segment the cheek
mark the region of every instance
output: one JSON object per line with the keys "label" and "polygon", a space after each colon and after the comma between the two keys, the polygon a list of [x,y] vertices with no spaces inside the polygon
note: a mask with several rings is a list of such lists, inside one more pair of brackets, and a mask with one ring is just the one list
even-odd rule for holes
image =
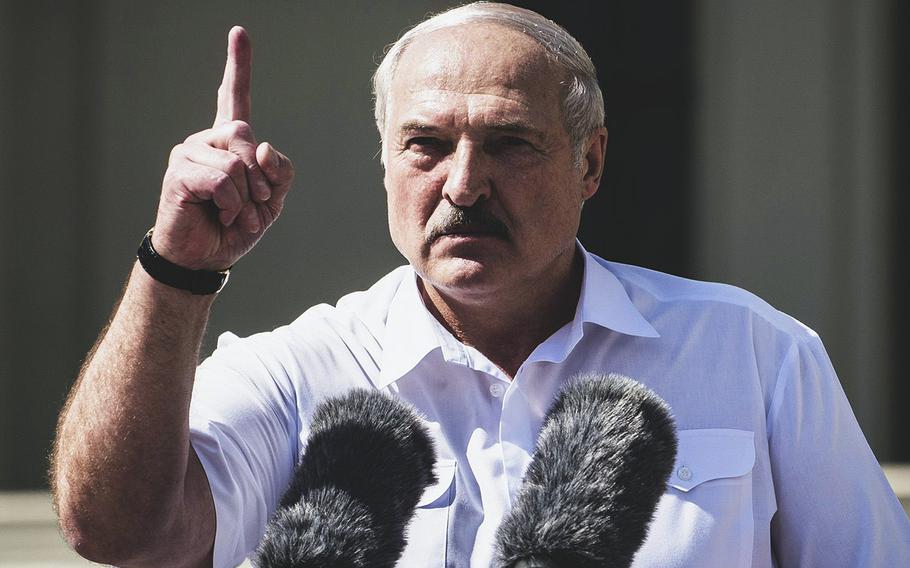
{"label": "cheek", "polygon": [[390,235],[394,244],[402,253],[406,253],[408,238],[408,229],[409,225],[407,205],[408,201],[401,192],[393,189],[387,189],[388,222]]}
{"label": "cheek", "polygon": [[534,241],[573,238],[579,223],[582,199],[576,180],[554,176],[538,176],[532,175],[523,177],[517,185],[518,191],[512,191],[508,196],[502,195],[503,205],[512,218],[513,228]]}
{"label": "cheek", "polygon": [[416,175],[412,172],[399,172],[386,173],[385,180],[390,231],[396,243],[415,238],[421,238],[427,221],[435,210],[438,204],[438,192],[433,189],[434,185],[431,178],[426,175]]}

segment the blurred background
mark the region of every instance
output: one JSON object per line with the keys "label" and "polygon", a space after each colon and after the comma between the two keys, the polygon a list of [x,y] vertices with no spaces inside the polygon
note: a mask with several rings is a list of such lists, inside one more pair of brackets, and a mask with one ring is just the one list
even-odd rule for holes
{"label": "blurred background", "polygon": [[[296,161],[297,181],[282,217],[256,249],[235,267],[230,283],[216,303],[204,352],[224,330],[248,334],[287,323],[308,307],[365,287],[403,260],[388,239],[378,137],[373,122],[369,78],[386,44],[427,15],[458,3],[441,1],[103,1],[0,1],[0,169],[3,173],[0,229],[0,491],[45,489],[48,454],[57,415],[85,354],[108,319],[143,234],[152,223],[169,149],[191,133],[210,126],[224,61],[226,34],[233,23],[247,26],[254,44],[253,126],[259,139],[269,141]],[[904,254],[910,239],[903,217],[910,214],[910,115],[904,103],[910,94],[910,40],[903,30],[910,21],[910,6],[897,0],[629,2],[603,0],[563,2],[519,1],[564,25],[587,49],[597,65],[607,104],[608,158],[603,187],[585,209],[581,241],[597,255],[693,278],[724,281],[748,289],[820,332],[868,440],[882,462],[910,461],[907,414],[910,386],[902,371],[910,365],[908,267]]]}

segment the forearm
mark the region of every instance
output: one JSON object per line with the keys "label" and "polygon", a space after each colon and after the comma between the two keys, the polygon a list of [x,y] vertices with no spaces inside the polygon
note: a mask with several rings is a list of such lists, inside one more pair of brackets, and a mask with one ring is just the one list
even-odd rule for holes
{"label": "forearm", "polygon": [[[114,318],[89,357],[61,415],[51,471],[55,497],[64,534],[77,551],[93,560],[125,566],[210,566],[215,530],[215,509],[204,470],[189,443],[189,408],[198,353],[213,298],[169,287],[153,280],[136,264]],[[193,134],[172,150],[162,184],[152,246],[163,259],[183,269],[217,271],[234,264],[253,247],[280,214],[295,173],[290,160],[267,143],[258,143],[250,126],[251,45],[246,31],[236,26],[229,32],[227,60],[213,128]],[[178,277],[173,285],[194,287]]]}
{"label": "forearm", "polygon": [[197,296],[156,283],[136,264],[115,315],[83,369],[60,420],[52,472],[61,521],[66,536],[79,551],[89,556],[114,554],[120,558],[94,558],[124,564],[152,553],[158,540],[177,538],[209,544],[215,528],[210,495],[189,442],[188,417],[193,379],[200,346],[213,296]]}

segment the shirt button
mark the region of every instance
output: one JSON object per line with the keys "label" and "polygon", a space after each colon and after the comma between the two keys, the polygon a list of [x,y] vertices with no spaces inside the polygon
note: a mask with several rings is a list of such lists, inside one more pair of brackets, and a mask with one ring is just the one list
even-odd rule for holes
{"label": "shirt button", "polygon": [[489,388],[490,394],[494,397],[498,398],[502,396],[505,392],[505,388],[502,384],[498,382],[494,382]]}
{"label": "shirt button", "polygon": [[692,472],[687,466],[683,466],[678,469],[677,474],[678,478],[683,481],[687,481],[691,480],[692,476]]}

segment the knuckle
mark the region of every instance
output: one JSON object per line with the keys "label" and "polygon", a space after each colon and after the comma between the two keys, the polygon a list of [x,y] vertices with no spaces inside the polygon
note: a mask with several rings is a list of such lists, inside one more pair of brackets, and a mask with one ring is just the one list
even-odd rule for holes
{"label": "knuckle", "polygon": [[204,140],[209,136],[211,131],[210,129],[206,129],[201,131],[190,134],[183,142],[185,144],[204,144]]}
{"label": "knuckle", "polygon": [[178,163],[176,164],[171,164],[165,172],[163,179],[163,188],[165,192],[180,191],[188,185],[192,183],[192,170],[184,163]]}
{"label": "knuckle", "polygon": [[254,156],[250,163],[248,165],[248,170],[253,178],[266,178],[265,174],[259,165],[256,161]]}
{"label": "knuckle", "polygon": [[185,150],[183,144],[176,144],[171,150],[169,154],[169,163],[172,163],[176,161],[185,157]]}
{"label": "knuckle", "polygon": [[229,124],[232,134],[236,137],[244,139],[248,139],[252,137],[252,129],[249,123],[241,120],[232,120]]}
{"label": "knuckle", "polygon": [[225,191],[229,189],[233,188],[233,182],[231,177],[226,172],[219,171],[212,174],[212,182],[213,182],[215,191]]}
{"label": "knuckle", "polygon": [[246,166],[243,160],[238,156],[234,155],[228,158],[227,157],[226,172],[232,177],[236,177],[238,178],[245,175],[245,170]]}
{"label": "knuckle", "polygon": [[193,200],[191,188],[181,180],[180,183],[175,184],[175,190],[172,194],[171,199],[175,205],[182,208],[192,204]]}
{"label": "knuckle", "polygon": [[179,178],[172,167],[169,167],[165,172],[163,177],[162,184],[162,192],[167,193],[175,184]]}

